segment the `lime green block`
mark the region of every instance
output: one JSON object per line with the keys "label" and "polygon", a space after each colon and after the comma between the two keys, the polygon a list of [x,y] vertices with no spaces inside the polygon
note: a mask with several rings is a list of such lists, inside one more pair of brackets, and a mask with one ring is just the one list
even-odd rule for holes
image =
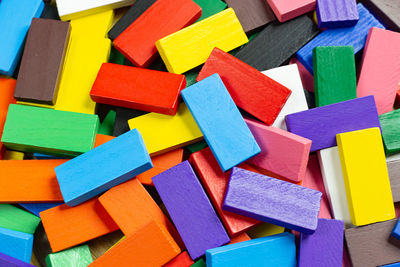
{"label": "lime green block", "polygon": [[9,229],[30,234],[34,234],[37,227],[40,222],[40,218],[28,212],[9,204],[0,204],[0,227]]}
{"label": "lime green block", "polygon": [[99,134],[108,135],[112,135],[113,133],[114,125],[116,117],[116,113],[114,110],[110,110],[106,116],[103,121],[100,125],[99,130]]}
{"label": "lime green block", "polygon": [[208,146],[206,142],[205,141],[202,141],[186,146],[186,148],[190,153],[194,153],[203,149],[207,147]]}
{"label": "lime green block", "polygon": [[199,21],[211,16],[222,11],[223,10],[227,7],[226,3],[220,0],[193,0],[195,3],[199,5],[202,9],[202,14],[200,18],[197,20]]}
{"label": "lime green block", "polygon": [[195,263],[190,266],[192,267],[206,267],[206,265],[203,259],[201,259],[195,262]]}
{"label": "lime green block", "polygon": [[56,253],[49,254],[46,258],[46,263],[47,267],[85,267],[89,265],[93,260],[91,255],[90,250],[88,245],[84,245],[69,249]]}
{"label": "lime green block", "polygon": [[117,64],[122,65],[124,65],[124,57],[122,53],[121,53],[113,47],[112,46],[110,53],[109,60],[108,62]]}

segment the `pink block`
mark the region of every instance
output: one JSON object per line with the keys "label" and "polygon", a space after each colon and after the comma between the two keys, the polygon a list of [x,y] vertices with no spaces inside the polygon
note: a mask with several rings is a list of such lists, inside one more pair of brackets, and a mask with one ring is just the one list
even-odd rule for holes
{"label": "pink block", "polygon": [[249,119],[245,119],[246,122],[261,149],[261,153],[247,161],[249,163],[265,170],[283,177],[291,181],[296,182],[302,181],[305,175],[311,144],[312,141],[303,137],[293,134],[278,128],[272,127],[266,125]]}
{"label": "pink block", "polygon": [[268,3],[274,12],[276,16],[280,22],[284,22],[306,13],[310,12],[314,10],[315,10],[316,4],[316,0],[267,0]]}
{"label": "pink block", "polygon": [[289,64],[296,64],[298,67],[302,83],[304,88],[310,92],[314,92],[314,82],[313,75],[299,62],[297,58],[292,58]]}
{"label": "pink block", "polygon": [[400,79],[400,33],[395,32],[378,28],[371,28],[368,35],[364,51],[360,76],[357,87],[357,96],[361,97],[369,95],[374,95],[379,115],[385,113],[392,111]]}

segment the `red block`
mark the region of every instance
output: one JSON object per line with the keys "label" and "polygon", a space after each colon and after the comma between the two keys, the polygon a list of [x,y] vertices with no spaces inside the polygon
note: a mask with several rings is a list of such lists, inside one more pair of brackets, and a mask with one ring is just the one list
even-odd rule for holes
{"label": "red block", "polygon": [[282,85],[263,74],[254,68],[239,60],[233,56],[217,48],[215,48],[201,70],[195,81],[199,81],[213,74],[218,73],[224,83],[237,106],[254,116],[270,126],[275,120],[291,93],[291,90]]}
{"label": "red block", "polygon": [[180,91],[185,88],[186,84],[185,76],[171,73],[145,69],[109,63],[103,63],[91,90],[90,95],[94,102],[134,109],[160,113],[168,115],[176,115]]}
{"label": "red block", "polygon": [[167,263],[168,264],[163,265],[163,267],[189,267],[193,264],[194,264],[193,260],[190,257],[186,251],[185,251],[180,254]]}
{"label": "red block", "polygon": [[114,40],[114,47],[118,50],[136,66],[146,67],[153,61],[157,54],[157,50],[155,46],[156,41],[177,31],[195,22],[200,17],[202,12],[200,7],[191,0],[158,0],[148,9]]}

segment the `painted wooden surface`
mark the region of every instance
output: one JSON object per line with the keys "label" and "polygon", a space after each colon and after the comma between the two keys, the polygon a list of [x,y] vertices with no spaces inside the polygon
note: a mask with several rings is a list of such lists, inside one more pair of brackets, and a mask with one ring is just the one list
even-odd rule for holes
{"label": "painted wooden surface", "polygon": [[59,252],[49,254],[46,258],[46,263],[47,267],[70,266],[81,267],[85,267],[89,265],[93,260],[91,255],[90,250],[88,245],[82,245]]}
{"label": "painted wooden surface", "polygon": [[30,234],[34,234],[37,227],[41,220],[36,216],[35,216],[24,210],[12,205],[8,204],[0,204],[0,227],[9,229]]}
{"label": "painted wooden surface", "polygon": [[299,0],[294,2],[290,0],[266,0],[271,7],[279,21],[284,22],[314,10],[316,5],[317,0]]}
{"label": "painted wooden surface", "polygon": [[27,263],[30,263],[32,254],[33,239],[33,235],[4,228],[0,228],[0,252],[10,256],[18,259]]}
{"label": "painted wooden surface", "polygon": [[357,4],[356,0],[335,0],[331,1],[327,0],[317,0],[316,12],[318,23],[319,28],[329,28],[348,27],[353,26],[359,21],[359,16],[357,8]]}
{"label": "painted wooden surface", "polygon": [[383,114],[379,116],[380,122],[381,124],[382,134],[385,150],[387,155],[392,155],[397,154],[400,150],[400,143],[397,137],[400,131],[400,126],[399,128],[398,124],[400,120],[400,110],[394,110]]}

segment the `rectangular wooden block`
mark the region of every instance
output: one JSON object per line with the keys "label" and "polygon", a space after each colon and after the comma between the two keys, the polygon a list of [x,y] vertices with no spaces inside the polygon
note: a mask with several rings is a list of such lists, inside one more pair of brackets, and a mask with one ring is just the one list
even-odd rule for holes
{"label": "rectangular wooden block", "polygon": [[196,79],[196,81],[200,81],[216,73],[218,73],[237,106],[269,125],[273,123],[283,107],[291,93],[289,89],[250,66],[218,48],[214,48]]}
{"label": "rectangular wooden block", "polygon": [[354,52],[354,48],[350,46],[336,46],[334,47],[316,47],[313,51],[313,56],[315,92],[315,103],[317,107],[328,105],[357,98],[356,70]]}
{"label": "rectangular wooden block", "polygon": [[[57,178],[65,203],[70,206],[75,206],[106,191],[111,188],[126,181],[139,174],[153,167],[151,160],[140,134],[137,130],[132,130],[67,162],[55,168]],[[99,169],[98,166],[104,167]],[[103,165],[107,161],[107,165]]]}
{"label": "rectangular wooden block", "polygon": [[94,38],[105,38],[107,33],[111,27],[114,20],[114,12],[115,11],[111,10],[106,11],[87,16],[71,20],[72,35],[72,39],[79,36],[88,37],[90,36]]}
{"label": "rectangular wooden block", "polygon": [[400,45],[400,33],[390,31],[377,28],[372,28],[369,32],[364,51],[361,69],[358,82],[357,91],[357,96],[360,97],[374,94],[379,114],[382,114],[393,110],[393,107],[400,80],[400,51],[397,49]]}
{"label": "rectangular wooden block", "polygon": [[154,177],[153,182],[161,198],[187,249],[192,259],[196,259],[204,254],[207,249],[223,245],[229,242],[230,240],[223,226],[213,208],[188,161],[186,161]]}
{"label": "rectangular wooden block", "polygon": [[319,209],[322,193],[318,191],[266,176],[234,167],[232,171],[224,202],[223,209],[229,211],[294,230],[309,234],[313,233],[317,227]]}
{"label": "rectangular wooden block", "polygon": [[394,110],[380,115],[379,117],[382,131],[382,135],[385,149],[387,155],[392,155],[397,153],[400,152],[400,140],[398,140],[398,135],[400,132],[399,121],[400,123],[400,110]]}
{"label": "rectangular wooden block", "polygon": [[[3,131],[4,124],[6,120],[9,104],[15,103],[16,102],[13,95],[14,95],[14,91],[16,83],[16,80],[12,79],[4,78],[0,78],[0,135],[2,135]],[[3,157],[4,149],[3,145],[0,141],[0,161]]]}
{"label": "rectangular wooden block", "polygon": [[57,99],[58,89],[65,57],[68,46],[70,34],[70,23],[47,19],[37,19],[33,18],[28,34],[19,72],[16,86],[14,96],[17,100],[22,101],[33,102],[54,105]]}
{"label": "rectangular wooden block", "polygon": [[2,253],[0,253],[0,265],[4,266],[21,267],[30,267],[35,266],[30,264],[13,257],[7,255]]}
{"label": "rectangular wooden block", "polygon": [[232,99],[218,74],[215,74],[183,90],[181,94],[184,100],[202,132],[207,143],[211,149],[223,171],[226,171],[231,168],[252,157],[261,151],[257,143]]}
{"label": "rectangular wooden block", "polygon": [[359,21],[359,16],[357,8],[357,4],[356,0],[318,0],[316,7],[316,14],[318,22],[318,26],[321,28],[333,28],[348,27],[353,26]]}
{"label": "rectangular wooden block", "polygon": [[180,254],[164,265],[162,266],[165,267],[188,267],[193,266],[191,265],[195,263],[193,261],[190,257],[186,251],[185,251]]}
{"label": "rectangular wooden block", "polygon": [[354,46],[354,52],[357,53],[364,47],[367,37],[369,29],[373,27],[384,28],[384,27],[361,3],[357,4],[357,8],[359,15],[359,21],[355,26],[351,27],[332,29],[328,29],[324,31],[298,51],[296,55],[300,62],[312,73],[313,71],[313,65],[312,52],[315,47],[320,46]]}
{"label": "rectangular wooden block", "polygon": [[34,234],[38,225],[40,222],[40,218],[31,214],[30,213],[15,206],[8,204],[0,204],[0,227],[16,231],[30,234]]}
{"label": "rectangular wooden block", "polygon": [[0,43],[0,73],[8,76],[12,76],[19,62],[21,56],[25,38],[31,24],[31,20],[40,16],[44,8],[44,2],[41,0],[23,0],[19,1],[9,0],[2,0],[0,3],[0,36],[2,36],[2,40]]}
{"label": "rectangular wooden block", "polygon": [[17,259],[25,262],[30,264],[32,254],[33,240],[33,235],[4,228],[0,228],[0,252]]}
{"label": "rectangular wooden block", "polygon": [[393,229],[391,233],[391,236],[395,237],[396,239],[400,239],[400,227],[399,220],[398,220]]}
{"label": "rectangular wooden block", "polygon": [[393,199],[394,202],[400,202],[400,160],[396,160],[390,161],[387,160],[387,165],[390,182]]}
{"label": "rectangular wooden block", "polygon": [[359,98],[326,106],[320,107],[305,111],[287,115],[285,119],[288,131],[312,140],[311,152],[330,147],[336,146],[336,134],[346,132],[369,128],[376,127],[380,127],[379,119],[373,95]]}
{"label": "rectangular wooden block", "polygon": [[204,19],[209,17],[222,11],[227,7],[227,4],[221,0],[193,0],[195,3],[201,7],[202,11],[201,17],[197,20],[197,22]]}
{"label": "rectangular wooden block", "polygon": [[195,24],[163,38],[156,42],[157,49],[169,72],[181,74],[198,66],[204,63],[214,48],[217,47],[226,52],[230,51],[248,42],[248,39],[243,29],[232,8],[229,8],[214,15]]}
{"label": "rectangular wooden block", "polygon": [[218,266],[222,267],[237,266],[271,266],[292,267],[297,265],[296,256],[296,249],[294,235],[287,233],[283,233],[273,236],[260,238],[217,248],[210,249],[206,251],[206,260],[207,266]]}
{"label": "rectangular wooden block", "polygon": [[128,120],[149,113],[147,112],[138,110],[134,110],[120,107],[116,107],[116,115],[115,119],[113,132],[112,136],[118,136],[130,130],[128,123]]}
{"label": "rectangular wooden block", "polygon": [[68,266],[87,266],[93,261],[90,250],[88,245],[79,246],[59,252],[48,254],[45,260],[47,267],[56,267],[61,265]]}
{"label": "rectangular wooden block", "polygon": [[400,31],[400,3],[396,0],[363,0],[363,4],[379,19],[390,29],[394,31]]}
{"label": "rectangular wooden block", "polygon": [[295,1],[289,0],[266,0],[271,7],[279,21],[284,22],[304,14],[314,10],[316,5],[317,0],[298,0],[294,2]]}
{"label": "rectangular wooden block", "polygon": [[40,215],[39,213],[45,210],[46,210],[62,204],[55,202],[50,202],[48,203],[19,203],[19,206],[23,207],[24,209],[37,216],[40,217]]}
{"label": "rectangular wooden block", "polygon": [[382,139],[379,128],[368,129],[338,134],[337,136],[338,148],[342,166],[351,220],[354,225],[359,226],[389,220],[395,218],[394,207],[392,195],[383,146]]}
{"label": "rectangular wooden block", "polygon": [[98,126],[98,117],[93,115],[53,110],[49,109],[10,104],[5,125],[1,141],[6,146],[11,149],[29,152],[40,152],[57,155],[75,156],[88,151],[93,148],[94,141]]}
{"label": "rectangular wooden block", "polygon": [[201,8],[191,0],[158,0],[138,18],[114,40],[114,47],[118,50],[136,66],[141,67],[148,67],[157,55],[157,51],[155,43],[160,39],[173,33],[195,22],[201,15]]}
{"label": "rectangular wooden block", "polygon": [[175,115],[178,108],[180,91],[186,87],[186,83],[185,76],[176,74],[133,67],[109,63],[103,63],[98,73],[95,81],[90,92],[90,96],[94,102],[105,104],[152,112],[162,113],[168,115]]}

